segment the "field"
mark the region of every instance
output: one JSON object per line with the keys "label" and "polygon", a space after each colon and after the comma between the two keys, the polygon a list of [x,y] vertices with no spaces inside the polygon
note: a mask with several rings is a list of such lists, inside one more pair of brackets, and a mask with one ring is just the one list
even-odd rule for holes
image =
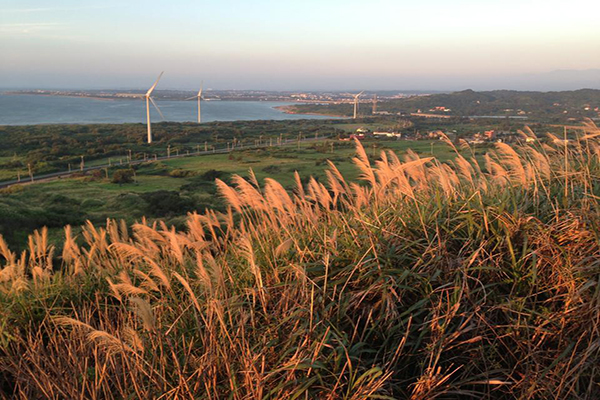
{"label": "field", "polygon": [[312,138],[316,135],[323,137],[335,136],[342,131],[335,128],[340,121],[336,120],[298,120],[293,123],[289,121],[257,121],[213,122],[200,125],[192,123],[153,123],[154,142],[149,146],[146,142],[146,126],[142,124],[43,125],[27,126],[0,126],[0,173],[0,180],[16,179],[18,172],[23,176],[28,175],[28,164],[34,175],[67,170],[69,165],[74,169],[79,167],[82,155],[86,166],[108,162],[109,157],[115,163],[119,160],[126,160],[130,153],[133,160],[143,159],[145,155],[166,155],[170,147],[172,154],[192,152],[207,145],[222,150],[235,141],[239,144],[253,144],[268,137],[275,141],[279,138],[286,139],[295,139],[300,136]]}
{"label": "field", "polygon": [[[564,142],[555,137],[511,146],[499,143],[480,156],[464,142],[438,141],[431,150],[431,143],[390,142],[395,151],[373,154],[367,142],[336,150],[334,164],[318,165],[327,153],[327,145],[273,154],[243,153],[228,157],[178,159],[165,166],[168,171],[206,171],[209,165],[228,172],[245,171],[252,165],[257,175],[215,177],[222,211],[191,212],[178,227],[144,218],[132,226],[115,221],[86,227],[78,233],[68,226],[58,247],[50,243],[45,228],[34,233],[22,255],[0,240],[0,307],[0,391],[21,398],[259,398],[400,399],[465,398],[524,399],[557,398],[590,399],[600,397],[600,318],[598,257],[600,246],[597,235],[600,224],[600,130],[588,121],[585,137]],[[82,198],[88,190],[100,197],[127,192],[127,196],[181,188],[179,181],[154,173],[161,168],[150,165],[140,168],[138,186],[72,180],[29,187],[15,196],[38,190],[36,197],[59,188],[73,198]],[[296,169],[319,176],[318,180],[291,174]],[[406,151],[406,145],[416,146],[421,154]],[[281,174],[282,182],[263,178]],[[347,158],[352,153],[353,172]],[[521,134],[533,138],[531,130]]]}
{"label": "field", "polygon": [[[261,183],[266,177],[276,179],[289,189],[293,187],[293,175],[296,170],[303,177],[313,176],[320,181],[325,181],[326,160],[331,160],[352,180],[356,180],[358,172],[351,162],[354,151],[352,143],[327,140],[314,144],[291,145],[284,148],[270,148],[232,152],[227,154],[180,158],[145,164],[136,168],[136,182],[123,184],[110,183],[117,168],[109,169],[107,180],[105,171],[98,171],[96,176],[88,175],[77,178],[62,179],[49,182],[23,186],[0,195],[0,232],[11,245],[18,249],[23,247],[30,232],[43,226],[49,226],[51,243],[58,243],[62,238],[62,227],[67,224],[78,226],[89,220],[96,224],[103,224],[107,218],[122,219],[132,223],[144,216],[163,219],[182,228],[185,214],[190,211],[202,211],[206,208],[224,210],[224,204],[216,194],[215,177],[228,181],[233,174],[247,176],[251,168]],[[448,159],[450,153],[448,147],[440,141],[408,141],[377,140],[364,143],[371,155],[386,148],[403,153],[408,147],[420,154],[428,154],[432,152],[441,159]],[[175,177],[173,171],[180,172]]]}

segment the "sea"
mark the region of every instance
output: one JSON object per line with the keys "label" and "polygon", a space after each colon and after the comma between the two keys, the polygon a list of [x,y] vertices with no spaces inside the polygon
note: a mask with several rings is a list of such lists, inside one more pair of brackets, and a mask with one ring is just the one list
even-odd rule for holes
{"label": "sea", "polygon": [[[145,101],[136,99],[101,99],[82,97],[73,97],[15,94],[0,94],[0,125],[72,124],[101,123],[146,123]],[[274,107],[286,105],[294,103],[259,101],[202,101],[202,122],[218,121],[261,120],[331,119],[331,117],[311,115],[287,114]],[[182,122],[192,122],[197,121],[197,101],[165,101],[155,100],[163,113],[165,121]],[[151,104],[151,117],[153,122],[160,122],[162,119]]]}

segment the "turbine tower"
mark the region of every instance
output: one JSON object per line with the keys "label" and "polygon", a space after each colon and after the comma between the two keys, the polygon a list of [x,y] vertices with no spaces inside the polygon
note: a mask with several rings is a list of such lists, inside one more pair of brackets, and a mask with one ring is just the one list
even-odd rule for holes
{"label": "turbine tower", "polygon": [[186,99],[186,101],[197,99],[197,100],[198,106],[197,104],[198,112],[198,122],[200,125],[201,121],[201,104],[203,87],[203,83],[202,81],[200,88],[200,89],[197,95]]}
{"label": "turbine tower", "polygon": [[377,110],[377,94],[374,94],[373,101],[372,113],[375,114],[376,114]]}
{"label": "turbine tower", "polygon": [[147,121],[148,139],[148,144],[152,143],[151,121],[150,114],[150,101],[158,112],[164,121],[164,116],[158,107],[151,95],[153,91],[157,85],[164,72],[163,70],[160,74],[155,82],[147,92],[144,96],[146,100]]}
{"label": "turbine tower", "polygon": [[359,102],[359,98],[364,92],[365,91],[361,91],[361,92],[355,95],[354,96],[354,112],[353,119],[357,119],[358,113]]}

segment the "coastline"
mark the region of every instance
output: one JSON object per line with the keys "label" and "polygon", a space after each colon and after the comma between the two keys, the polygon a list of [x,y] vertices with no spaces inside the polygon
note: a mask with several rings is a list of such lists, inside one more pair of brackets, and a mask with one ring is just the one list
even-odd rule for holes
{"label": "coastline", "polygon": [[305,115],[322,116],[338,118],[344,119],[345,118],[351,118],[347,116],[346,116],[324,113],[318,113],[312,112],[306,113],[302,113],[294,111],[291,109],[296,105],[283,105],[279,106],[272,107],[286,114],[295,115]]}
{"label": "coastline", "polygon": [[20,96],[25,95],[29,96],[52,97],[80,98],[83,98],[99,100],[115,101],[122,100],[143,100],[143,97],[135,97],[125,98],[115,97],[93,96],[71,95],[64,94],[66,95],[61,94],[59,95],[55,94],[37,93],[29,93],[7,92],[0,92],[0,95],[7,96]]}

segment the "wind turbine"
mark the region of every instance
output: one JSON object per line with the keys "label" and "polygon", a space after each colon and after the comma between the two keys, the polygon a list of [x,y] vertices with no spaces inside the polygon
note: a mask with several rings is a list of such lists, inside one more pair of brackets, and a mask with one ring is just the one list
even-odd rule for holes
{"label": "wind turbine", "polygon": [[157,85],[164,72],[163,70],[160,74],[155,82],[147,92],[144,96],[146,100],[147,119],[148,139],[148,144],[152,143],[151,121],[150,114],[150,101],[158,112],[163,120],[165,119],[164,116],[158,107],[151,95],[153,91]]}
{"label": "wind turbine", "polygon": [[361,91],[361,92],[355,95],[354,96],[354,112],[353,119],[357,119],[358,114],[359,98],[364,92],[365,91]]}
{"label": "wind turbine", "polygon": [[197,99],[198,106],[198,121],[199,125],[201,122],[201,104],[203,87],[203,83],[202,81],[200,88],[200,89],[197,95],[186,99],[186,101],[188,100]]}

